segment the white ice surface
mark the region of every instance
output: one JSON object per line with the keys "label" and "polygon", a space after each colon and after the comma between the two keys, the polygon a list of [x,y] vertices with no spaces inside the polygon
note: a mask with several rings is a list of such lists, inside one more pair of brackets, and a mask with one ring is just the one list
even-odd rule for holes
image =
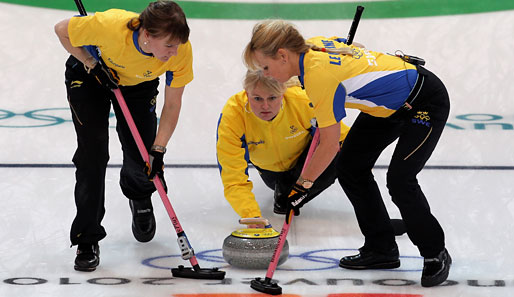
{"label": "white ice surface", "polygon": [[[158,194],[153,197],[158,227],[155,239],[147,244],[136,243],[130,231],[130,209],[118,186],[119,168],[108,168],[106,180],[106,214],[104,222],[108,235],[101,243],[101,265],[94,273],[80,273],[73,270],[74,249],[69,247],[69,228],[75,212],[73,200],[74,168],[9,168],[4,164],[70,164],[75,147],[75,137],[67,104],[63,78],[65,54],[53,32],[53,25],[74,12],[35,8],[0,3],[1,36],[0,57],[0,138],[2,142],[0,153],[0,194],[2,205],[0,219],[0,296],[172,296],[176,294],[213,294],[248,296],[255,293],[247,282],[257,276],[264,277],[265,271],[251,271],[234,268],[223,262],[220,249],[224,238],[239,227],[237,217],[223,197],[222,185],[216,168],[167,168],[166,178],[170,187],[169,198],[197,254],[201,267],[219,266],[228,273],[225,281],[174,279],[167,268],[190,264],[180,258],[175,233]],[[503,297],[514,296],[514,243],[512,225],[514,214],[514,170],[476,170],[466,168],[449,170],[426,169],[418,177],[435,214],[445,230],[447,245],[454,261],[447,286],[425,289],[419,285],[422,262],[416,249],[406,236],[398,238],[403,265],[396,271],[350,271],[335,267],[340,257],[354,252],[363,241],[350,203],[337,184],[302,209],[302,215],[294,220],[288,236],[291,258],[273,275],[283,287],[284,293],[305,296],[328,296],[332,294],[366,293],[429,296]],[[476,129],[475,123],[497,123],[514,124],[514,86],[512,82],[514,11],[492,13],[441,17],[372,20],[362,19],[356,39],[370,48],[391,53],[398,49],[426,58],[430,69],[441,77],[451,93],[452,107],[449,123],[455,125],[446,129],[428,166],[514,166],[512,147],[514,130],[491,127]],[[240,90],[244,70],[240,56],[255,21],[191,20],[191,40],[194,52],[195,79],[186,89],[180,121],[166,155],[166,164],[215,164],[215,129],[219,113],[227,98]],[[324,35],[346,35],[350,20],[338,21],[300,21],[296,23],[305,36]],[[271,193],[252,168],[250,172],[263,213],[279,231],[283,218],[271,213]],[[385,170],[377,169],[375,174],[392,218],[400,215],[385,191]],[[121,164],[121,154],[115,131],[111,129],[111,164]],[[390,149],[380,158],[378,164],[387,165]],[[356,113],[350,112],[349,124]],[[32,111],[32,118],[22,115]],[[503,118],[490,121],[494,115]],[[298,257],[304,252],[312,256]],[[56,125],[56,118],[65,121]]]}

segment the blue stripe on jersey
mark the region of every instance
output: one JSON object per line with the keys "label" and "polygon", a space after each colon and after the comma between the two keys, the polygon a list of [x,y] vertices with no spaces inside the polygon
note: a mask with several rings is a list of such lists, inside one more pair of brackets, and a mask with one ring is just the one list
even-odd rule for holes
{"label": "blue stripe on jersey", "polygon": [[312,126],[312,124],[310,128],[308,128],[309,132],[309,134],[313,137],[317,128],[317,126]]}
{"label": "blue stripe on jersey", "polygon": [[415,84],[417,77],[417,71],[414,69],[408,69],[383,76],[366,84],[362,87],[348,94],[348,96],[361,100],[371,102],[378,106],[383,106],[389,109],[396,110],[402,106]]}
{"label": "blue stripe on jersey", "polygon": [[145,52],[141,49],[138,42],[139,34],[139,30],[135,30],[133,33],[133,41],[134,45],[139,52],[146,56],[148,56],[152,57],[154,55]]}
{"label": "blue stripe on jersey", "polygon": [[170,86],[173,79],[173,72],[171,71],[166,71],[166,85],[169,86]]}
{"label": "blue stripe on jersey", "polygon": [[[243,148],[245,149],[245,153],[244,158],[246,161],[248,165],[250,162],[249,156],[249,152],[247,144],[245,137],[246,137],[244,133],[240,138],[241,142],[241,148]],[[221,113],[219,118],[218,120],[216,132],[216,143],[218,142],[219,134],[218,136],[219,131],[219,127],[223,114]],[[221,175],[222,169],[222,167],[217,157],[218,168]],[[247,165],[245,169],[245,175],[249,176],[248,170],[249,168],[249,166]]]}
{"label": "blue stripe on jersey", "polygon": [[[245,153],[244,158],[248,165],[250,162],[248,146],[246,140],[246,136],[244,133],[240,139],[242,143],[241,147],[245,149]],[[249,168],[249,166],[246,166],[245,171],[245,175],[249,176],[248,170]]]}
{"label": "blue stripe on jersey", "polygon": [[298,77],[300,82],[302,86],[302,89],[304,89],[304,59],[305,53],[301,53],[299,58],[300,76]]}
{"label": "blue stripe on jersey", "polygon": [[333,109],[334,117],[337,122],[340,122],[346,115],[345,108],[346,94],[346,90],[342,84],[338,84],[338,86],[335,92],[334,96],[333,105]]}
{"label": "blue stripe on jersey", "polygon": [[[218,142],[219,134],[219,125],[221,121],[221,119],[223,115],[221,112],[219,119],[218,120],[216,131],[216,143]],[[221,175],[222,169],[222,167],[220,163],[219,164],[218,156],[216,156],[217,158],[217,160],[218,168]]]}
{"label": "blue stripe on jersey", "polygon": [[83,46],[88,52],[90,54],[98,61],[99,61],[98,48],[96,46],[92,45],[85,45],[87,46]]}

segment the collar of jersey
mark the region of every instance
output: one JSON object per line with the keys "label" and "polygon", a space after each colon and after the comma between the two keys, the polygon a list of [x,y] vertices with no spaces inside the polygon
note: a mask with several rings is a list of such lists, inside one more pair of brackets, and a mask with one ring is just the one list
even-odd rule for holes
{"label": "collar of jersey", "polygon": [[139,46],[138,40],[139,36],[139,30],[135,30],[133,33],[133,42],[136,49],[142,54],[146,56],[152,57],[154,55],[144,52]]}
{"label": "collar of jersey", "polygon": [[304,87],[304,61],[305,53],[301,53],[299,57],[299,59],[300,75],[298,77],[302,86],[303,89]]}

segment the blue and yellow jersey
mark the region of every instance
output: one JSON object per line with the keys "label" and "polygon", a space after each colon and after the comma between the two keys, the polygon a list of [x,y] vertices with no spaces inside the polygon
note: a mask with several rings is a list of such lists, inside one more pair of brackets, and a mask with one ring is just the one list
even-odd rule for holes
{"label": "blue and yellow jersey", "polygon": [[343,55],[311,50],[304,54],[300,54],[300,79],[304,86],[308,96],[313,103],[319,127],[328,127],[338,122],[346,115],[345,108],[358,109],[375,117],[388,117],[404,104],[416,82],[418,74],[415,66],[405,62],[398,57],[347,45],[340,39],[336,37],[327,38],[323,37],[315,37],[306,41],[319,47],[328,49],[332,48],[351,47],[353,55]]}
{"label": "blue and yellow jersey", "polygon": [[141,51],[137,42],[139,33],[131,30],[127,27],[128,20],[139,16],[135,13],[117,9],[111,9],[104,12],[98,12],[94,15],[71,17],[68,27],[68,32],[71,43],[74,47],[87,46],[95,46],[99,48],[103,59],[107,66],[115,70],[119,76],[121,85],[129,86],[152,80],[166,73],[166,85],[177,88],[184,86],[193,79],[192,62],[192,49],[189,41],[179,46],[177,55],[170,58],[167,62],[163,62],[156,58]]}
{"label": "blue and yellow jersey", "polygon": [[[291,87],[285,92],[280,111],[272,121],[266,121],[259,118],[251,111],[246,92],[242,91],[234,95],[226,102],[219,119],[217,131],[217,157],[222,181],[224,188],[224,195],[235,211],[242,217],[261,217],[260,209],[252,192],[253,184],[249,179],[248,168],[249,162],[263,169],[278,172],[286,171],[292,168],[311,140],[313,131],[310,120],[314,118],[314,111],[304,91],[299,87]],[[341,122],[341,142],[350,128]]]}

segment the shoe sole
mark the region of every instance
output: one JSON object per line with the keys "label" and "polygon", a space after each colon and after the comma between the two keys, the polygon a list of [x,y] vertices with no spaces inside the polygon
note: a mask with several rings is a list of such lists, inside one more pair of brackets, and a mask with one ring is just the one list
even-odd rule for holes
{"label": "shoe sole", "polygon": [[274,208],[273,212],[276,214],[281,215],[285,215],[286,213],[286,211],[276,210]]}
{"label": "shoe sole", "polygon": [[87,268],[81,267],[77,265],[74,265],[74,270],[84,272],[90,272],[95,271],[98,265],[93,267]]}
{"label": "shoe sole", "polygon": [[[154,228],[151,232],[147,233],[143,233],[139,231],[139,230],[135,225],[133,220],[132,225],[132,231],[133,235],[137,241],[144,243],[151,241],[154,237],[155,236],[156,228]],[[155,217],[152,217],[153,225],[156,226],[156,224]]]}
{"label": "shoe sole", "polygon": [[[133,200],[129,201],[129,206],[131,210],[132,216],[132,223],[131,227],[134,238],[139,242],[144,243],[151,241],[154,237],[155,236],[156,228],[154,228],[151,232],[147,233],[140,232],[140,230],[136,227],[134,215],[134,209]],[[155,217],[152,210],[151,217],[152,215],[151,220],[153,221],[153,225],[156,226],[156,222]]]}
{"label": "shoe sole", "polygon": [[133,235],[138,242],[140,242],[145,243],[150,241],[154,238],[155,234],[155,229],[150,233],[138,233],[137,228],[133,226],[132,228],[133,234]]}
{"label": "shoe sole", "polygon": [[346,265],[342,263],[339,263],[339,266],[346,269],[358,270],[375,269],[392,269],[400,267],[401,263],[400,260],[396,260],[398,261],[378,263],[371,265],[359,265],[361,266],[355,265]]}

